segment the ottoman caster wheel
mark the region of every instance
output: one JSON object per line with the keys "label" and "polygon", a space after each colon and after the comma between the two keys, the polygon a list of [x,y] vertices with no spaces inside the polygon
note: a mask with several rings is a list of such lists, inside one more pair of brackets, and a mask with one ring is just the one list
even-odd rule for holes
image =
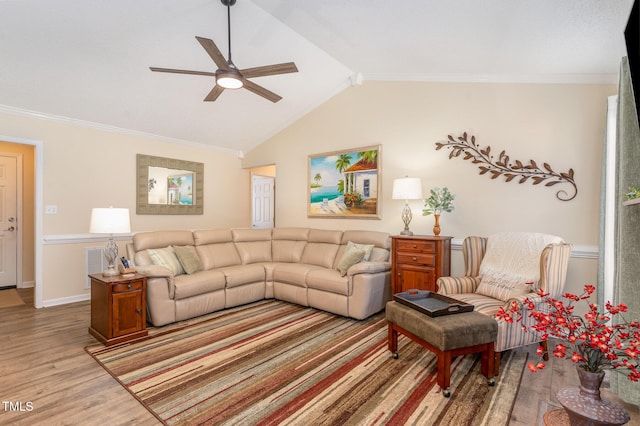
{"label": "ottoman caster wheel", "polygon": [[488,385],[492,387],[495,386],[496,382],[495,383],[495,379],[491,378],[493,379],[489,379],[488,381]]}
{"label": "ottoman caster wheel", "polygon": [[443,391],[443,396],[447,398],[449,398],[451,395],[451,393],[449,389],[447,389]]}
{"label": "ottoman caster wheel", "polygon": [[398,359],[399,357],[399,356],[398,352],[393,352],[392,354],[392,358],[394,359]]}

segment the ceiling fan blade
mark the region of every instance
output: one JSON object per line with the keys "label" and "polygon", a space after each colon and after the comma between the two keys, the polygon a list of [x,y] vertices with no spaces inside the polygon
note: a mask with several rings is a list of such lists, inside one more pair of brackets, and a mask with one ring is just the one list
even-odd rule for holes
{"label": "ceiling fan blade", "polygon": [[213,88],[205,98],[204,100],[205,102],[210,101],[215,101],[220,95],[224,90],[224,88],[216,84]]}
{"label": "ceiling fan blade", "polygon": [[243,87],[248,90],[274,103],[275,103],[282,99],[282,97],[246,79],[243,79]]}
{"label": "ceiling fan blade", "polygon": [[227,61],[222,54],[214,42],[210,39],[205,38],[196,36],[196,38],[212,59],[219,68],[225,70],[229,70],[229,65]]}
{"label": "ceiling fan blade", "polygon": [[213,72],[192,71],[190,70],[170,69],[166,68],[150,67],[150,70],[156,72],[174,73],[183,74],[198,75],[211,76],[215,77],[216,74]]}
{"label": "ceiling fan blade", "polygon": [[289,63],[284,63],[265,66],[256,67],[240,70],[241,74],[246,78],[250,78],[273,75],[281,74],[299,72],[294,62],[287,62]]}

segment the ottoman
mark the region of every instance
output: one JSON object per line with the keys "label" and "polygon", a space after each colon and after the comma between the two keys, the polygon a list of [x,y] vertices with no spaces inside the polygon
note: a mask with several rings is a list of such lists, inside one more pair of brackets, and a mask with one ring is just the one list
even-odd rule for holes
{"label": "ottoman", "polygon": [[433,318],[412,308],[394,301],[389,301],[386,305],[386,318],[388,322],[388,347],[394,358],[398,359],[398,333],[405,335],[437,355],[437,382],[443,391],[444,396],[449,397],[451,359],[457,356],[481,352],[481,373],[489,379],[489,385],[494,385],[494,362],[495,358],[494,347],[498,329],[497,323],[493,318],[477,312],[470,312],[447,315]]}

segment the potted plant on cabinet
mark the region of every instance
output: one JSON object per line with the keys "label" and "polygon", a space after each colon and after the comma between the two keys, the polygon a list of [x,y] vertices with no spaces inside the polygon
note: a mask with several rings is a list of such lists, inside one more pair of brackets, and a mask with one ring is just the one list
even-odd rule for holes
{"label": "potted plant on cabinet", "polygon": [[433,230],[434,235],[438,236],[440,233],[439,217],[442,212],[452,212],[454,209],[453,202],[456,196],[452,194],[447,187],[441,188],[435,187],[430,190],[430,196],[425,201],[425,207],[423,210],[423,216],[434,214],[435,222]]}

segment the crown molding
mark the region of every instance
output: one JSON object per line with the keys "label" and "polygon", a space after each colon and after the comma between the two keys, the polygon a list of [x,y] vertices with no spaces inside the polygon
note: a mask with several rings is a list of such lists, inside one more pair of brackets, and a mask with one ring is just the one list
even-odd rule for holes
{"label": "crown molding", "polygon": [[374,74],[363,73],[364,80],[375,81],[442,82],[497,83],[522,83],[545,84],[618,84],[618,74],[383,74]]}
{"label": "crown molding", "polygon": [[239,157],[243,154],[241,151],[224,148],[196,142],[167,137],[145,132],[108,125],[77,119],[61,116],[4,105],[0,104],[0,112],[31,118],[46,120],[81,127],[121,134],[131,136],[149,138],[184,146],[188,146],[234,154]]}

